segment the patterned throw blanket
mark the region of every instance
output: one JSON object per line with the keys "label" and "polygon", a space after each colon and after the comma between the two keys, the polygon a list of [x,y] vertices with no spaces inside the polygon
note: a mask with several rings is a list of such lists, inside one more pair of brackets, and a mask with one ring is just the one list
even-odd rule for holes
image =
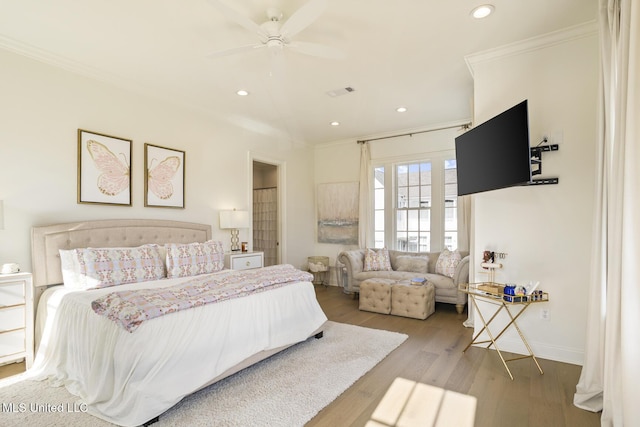
{"label": "patterned throw blanket", "polygon": [[167,314],[190,308],[231,299],[282,286],[288,283],[303,281],[311,281],[314,277],[309,273],[296,269],[290,265],[276,265],[253,270],[236,271],[230,270],[195,277],[187,282],[165,288],[122,291],[110,293],[90,303],[97,314],[105,316],[118,324],[131,333],[145,321]]}

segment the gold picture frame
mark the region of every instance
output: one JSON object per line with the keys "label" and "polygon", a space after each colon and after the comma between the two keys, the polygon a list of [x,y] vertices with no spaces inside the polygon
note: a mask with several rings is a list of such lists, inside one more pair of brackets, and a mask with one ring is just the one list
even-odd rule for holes
{"label": "gold picture frame", "polygon": [[92,204],[132,206],[131,178],[132,140],[117,137],[100,133],[78,129],[78,153],[77,204]]}
{"label": "gold picture frame", "polygon": [[144,174],[145,178],[144,185],[145,200],[144,207],[185,208],[184,192],[185,186],[185,161],[186,155],[184,151],[159,146],[147,143],[144,144],[144,163],[145,167]]}

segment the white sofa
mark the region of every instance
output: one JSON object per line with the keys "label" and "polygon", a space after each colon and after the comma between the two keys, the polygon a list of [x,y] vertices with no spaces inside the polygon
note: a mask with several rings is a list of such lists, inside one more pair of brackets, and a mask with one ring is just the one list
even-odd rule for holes
{"label": "white sofa", "polygon": [[468,252],[460,252],[462,259],[458,264],[452,277],[442,275],[435,272],[437,262],[440,252],[431,252],[419,253],[388,250],[392,271],[364,271],[364,249],[342,251],[336,259],[346,267],[347,281],[343,284],[346,293],[358,295],[361,281],[371,278],[380,278],[402,280],[423,277],[435,285],[435,302],[455,304],[458,313],[462,313],[467,302],[467,294],[458,290],[459,283],[468,283],[469,275],[469,259]]}

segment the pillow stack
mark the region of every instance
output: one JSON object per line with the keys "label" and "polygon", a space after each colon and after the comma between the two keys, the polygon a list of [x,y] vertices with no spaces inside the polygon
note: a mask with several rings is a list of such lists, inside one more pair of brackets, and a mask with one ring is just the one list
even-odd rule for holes
{"label": "pillow stack", "polygon": [[154,244],[148,244],[136,247],[92,248],[82,248],[67,250],[59,250],[61,263],[64,286],[73,289],[94,289],[133,283],[177,277],[185,277],[216,272],[222,270],[224,266],[224,250],[221,241],[208,241],[203,243],[175,244],[171,243],[161,246]]}

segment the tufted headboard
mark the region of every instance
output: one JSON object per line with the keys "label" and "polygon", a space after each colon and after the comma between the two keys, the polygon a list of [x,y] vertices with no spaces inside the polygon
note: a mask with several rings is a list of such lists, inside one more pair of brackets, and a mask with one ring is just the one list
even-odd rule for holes
{"label": "tufted headboard", "polygon": [[84,247],[132,247],[152,243],[162,244],[167,243],[180,243],[203,242],[212,238],[211,225],[165,220],[121,219],[114,220],[103,220],[87,221],[32,227],[32,258],[33,282],[36,288],[62,283],[61,263],[58,249],[72,249]]}

